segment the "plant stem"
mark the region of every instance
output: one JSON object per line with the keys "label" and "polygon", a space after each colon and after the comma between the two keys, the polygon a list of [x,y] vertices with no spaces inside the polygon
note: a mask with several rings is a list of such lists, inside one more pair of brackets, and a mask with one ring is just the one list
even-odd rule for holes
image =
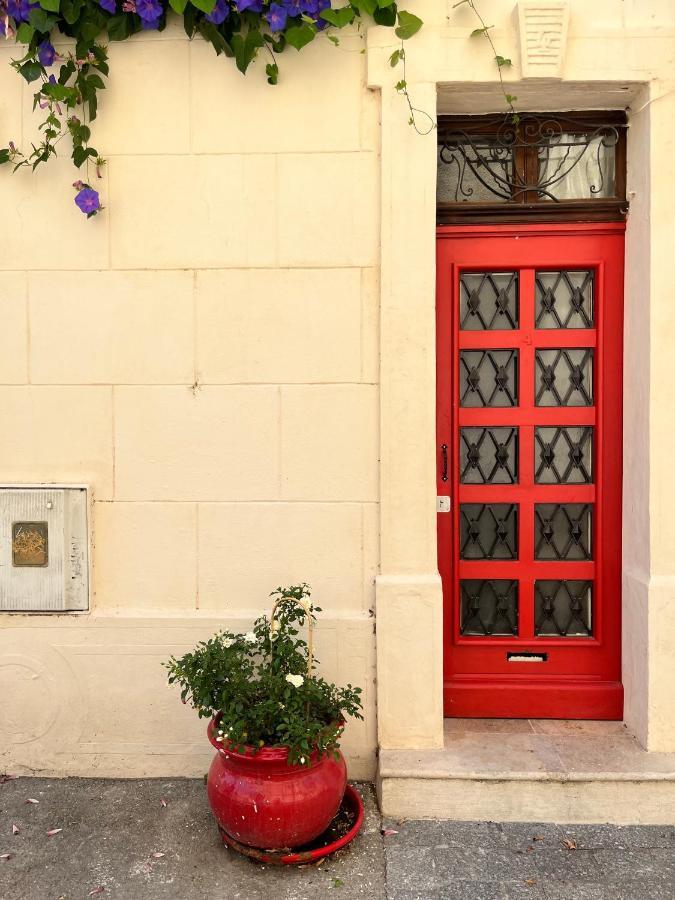
{"label": "plant stem", "polygon": [[[514,116],[518,115],[515,109],[510,95],[505,86],[501,69],[502,69],[498,62],[498,54],[490,33],[490,26],[487,26],[475,4],[474,0],[462,0],[466,2],[474,13],[480,23],[483,30],[483,34],[489,43],[493,53],[497,67],[500,84],[500,88],[507,104],[510,112]],[[456,6],[462,5],[459,2]]]}
{"label": "plant stem", "polygon": [[[402,81],[403,85],[399,92],[403,94],[408,104],[410,112],[410,123],[414,128],[418,135],[424,136],[430,134],[436,127],[436,123],[431,115],[425,111],[417,108],[413,106],[407,87],[406,62],[406,56],[403,39],[401,42],[400,58],[403,65],[403,77]],[[430,126],[425,130],[420,128],[417,123],[416,117],[416,113],[423,115],[429,120]]]}

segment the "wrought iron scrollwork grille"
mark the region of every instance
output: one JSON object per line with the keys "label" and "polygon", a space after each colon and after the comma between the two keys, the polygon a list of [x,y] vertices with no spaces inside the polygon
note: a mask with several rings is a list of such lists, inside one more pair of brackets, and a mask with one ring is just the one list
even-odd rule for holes
{"label": "wrought iron scrollwork grille", "polygon": [[441,117],[439,127],[438,161],[439,167],[439,207],[463,209],[466,214],[476,204],[503,206],[573,205],[603,202],[615,206],[617,216],[625,214],[625,141],[626,119],[623,113],[582,112],[565,114],[522,113],[516,116]]}

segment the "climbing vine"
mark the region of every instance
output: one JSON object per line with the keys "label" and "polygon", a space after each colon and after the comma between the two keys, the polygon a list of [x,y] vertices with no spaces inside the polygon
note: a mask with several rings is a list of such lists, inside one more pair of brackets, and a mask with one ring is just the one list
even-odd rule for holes
{"label": "climbing vine", "polygon": [[[436,126],[432,116],[414,106],[407,86],[405,43],[422,28],[422,19],[399,7],[398,0],[337,0],[344,5],[333,7],[330,0],[0,0],[0,36],[14,40],[25,49],[24,55],[10,64],[30,84],[35,84],[33,106],[45,115],[39,127],[40,138],[26,151],[11,141],[0,152],[0,164],[11,164],[14,171],[27,167],[34,170],[57,155],[64,138],[75,167],[87,174],[73,183],[76,206],[90,219],[103,209],[99,192],[93,187],[106,162],[91,142],[91,125],[97,117],[98,93],[105,88],[109,70],[106,40],[117,43],[145,30],[163,31],[171,15],[181,16],[187,37],[200,36],[212,45],[216,53],[231,58],[243,75],[259,54],[266,56],[265,75],[270,85],[279,83],[279,56],[289,48],[298,51],[321,36],[336,46],[340,43],[339,30],[353,25],[360,29],[366,21],[392,28],[402,45],[389,57],[392,68],[402,64],[402,76],[395,89],[405,97],[409,108],[409,122],[419,134],[429,134]],[[489,30],[472,0],[460,0],[455,6],[469,5],[482,24],[472,35],[484,35],[492,47],[504,95],[512,114],[514,97],[505,92],[501,69],[511,61],[497,54]],[[59,33],[74,41],[69,50],[59,53],[52,42]]]}
{"label": "climbing vine", "polygon": [[[212,45],[217,54],[232,58],[242,74],[262,52],[267,56],[265,72],[269,84],[277,84],[279,77],[278,57],[289,48],[298,51],[321,35],[335,45],[339,44],[338,31],[353,24],[360,28],[365,20],[393,28],[400,41],[406,41],[421,29],[422,19],[400,8],[395,0],[347,0],[341,7],[331,8],[331,0],[0,0],[0,34],[24,46],[25,54],[11,64],[29,84],[35,83],[34,106],[44,112],[39,139],[26,153],[13,142],[0,150],[0,163],[12,163],[15,171],[26,166],[35,169],[57,155],[60,142],[68,138],[73,164],[87,173],[85,178],[74,182],[76,206],[89,218],[102,210],[99,192],[92,186],[93,172],[99,175],[105,161],[91,142],[91,123],[96,119],[98,92],[104,89],[109,70],[105,41],[122,41],[143,30],[163,30],[171,14],[182,17],[185,31],[190,38],[198,34]],[[75,40],[74,48],[60,55],[51,39],[58,32]]]}

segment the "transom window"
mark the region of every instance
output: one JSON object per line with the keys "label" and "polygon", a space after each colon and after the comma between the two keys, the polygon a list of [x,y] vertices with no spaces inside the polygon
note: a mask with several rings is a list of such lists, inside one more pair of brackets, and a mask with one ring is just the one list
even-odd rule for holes
{"label": "transom window", "polygon": [[[476,221],[524,222],[530,220],[604,221],[624,219],[627,209],[625,190],[625,145],[626,117],[622,111],[584,112],[562,114],[530,113],[466,117],[445,116],[440,118],[438,132],[438,224],[451,224]],[[582,287],[575,283],[570,289]]]}

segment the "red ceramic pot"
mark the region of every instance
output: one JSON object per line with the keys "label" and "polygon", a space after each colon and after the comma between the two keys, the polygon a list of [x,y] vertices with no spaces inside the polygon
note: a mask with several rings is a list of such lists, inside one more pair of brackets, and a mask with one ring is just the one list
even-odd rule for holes
{"label": "red ceramic pot", "polygon": [[241,844],[263,849],[291,848],[304,845],[319,836],[328,826],[339,810],[346,787],[347,776],[345,763],[341,753],[337,761],[333,755],[319,756],[315,751],[310,758],[310,765],[289,765],[287,748],[263,748],[257,752],[247,747],[245,753],[237,753],[215,740],[214,730],[217,726],[217,717],[208,725],[208,736],[217,753],[208,772],[207,793],[212,811],[221,828]]}

